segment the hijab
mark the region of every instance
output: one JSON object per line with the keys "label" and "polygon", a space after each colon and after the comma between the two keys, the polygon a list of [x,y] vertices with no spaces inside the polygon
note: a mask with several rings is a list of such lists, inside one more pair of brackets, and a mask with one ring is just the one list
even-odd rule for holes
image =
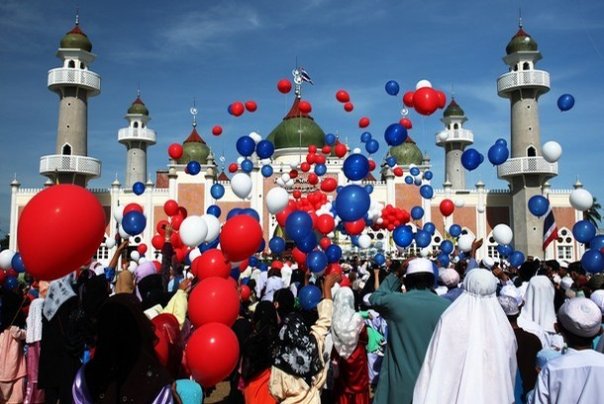
{"label": "hijab", "polygon": [[128,271],[122,271],[118,273],[116,282],[115,293],[131,293],[135,290],[134,281],[134,277],[132,273]]}
{"label": "hijab", "polygon": [[364,325],[364,321],[359,314],[354,311],[354,295],[351,289],[347,287],[342,287],[335,293],[334,300],[334,310],[332,320],[332,327],[331,332],[335,349],[340,356],[344,359],[348,359],[356,348],[357,346],[360,334]]}
{"label": "hijab", "polygon": [[69,282],[69,276],[66,276],[50,283],[46,298],[44,299],[43,310],[44,317],[50,322],[62,305],[68,300],[76,295]]}
{"label": "hijab", "polygon": [[277,313],[275,307],[271,302],[264,301],[257,304],[253,319],[253,331],[243,344],[242,349],[242,369],[241,374],[244,380],[248,381],[259,375],[263,371],[270,368],[273,362],[274,351],[278,328]]}
{"label": "hijab", "polygon": [[543,275],[537,275],[530,279],[525,296],[525,304],[521,310],[520,319],[525,320],[536,322],[545,332],[555,333],[554,324],[556,321],[556,316],[554,302],[555,289],[552,283],[548,277]]}
{"label": "hijab", "polygon": [[201,404],[203,401],[203,392],[202,388],[199,384],[192,380],[186,379],[181,379],[176,381],[176,391],[180,399],[183,404]]}
{"label": "hijab", "polygon": [[143,310],[146,310],[154,306],[158,305],[165,307],[170,300],[171,294],[164,291],[163,281],[161,274],[152,274],[145,277],[137,283],[137,288],[140,293],[140,296],[142,303]]}

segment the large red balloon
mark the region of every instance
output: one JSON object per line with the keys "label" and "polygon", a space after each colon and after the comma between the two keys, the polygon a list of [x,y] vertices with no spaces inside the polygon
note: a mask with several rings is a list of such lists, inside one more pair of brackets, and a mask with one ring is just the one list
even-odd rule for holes
{"label": "large red balloon", "polygon": [[438,108],[442,109],[443,108],[445,107],[446,103],[446,96],[444,92],[442,91],[436,90],[436,92],[438,100]]}
{"label": "large red balloon", "polygon": [[286,94],[290,92],[292,88],[292,86],[291,82],[287,79],[283,79],[278,82],[277,87],[280,93]]}
{"label": "large red balloon", "polygon": [[365,222],[364,218],[362,218],[355,221],[349,222],[344,222],[344,227],[346,231],[349,235],[357,235],[361,233],[364,229],[365,227]]}
{"label": "large red balloon", "polygon": [[347,91],[343,90],[339,90],[336,94],[336,98],[339,102],[344,103],[346,103],[350,101],[350,97]]}
{"label": "large red balloon", "polygon": [[164,205],[164,211],[168,216],[172,216],[177,214],[179,211],[179,207],[178,203],[174,200],[170,199],[171,200],[166,201]]}
{"label": "large red balloon", "polygon": [[183,148],[182,144],[174,143],[170,145],[168,149],[168,153],[171,158],[175,160],[177,160],[181,158],[183,154]]}
{"label": "large red balloon", "polygon": [[23,210],[19,220],[17,238],[18,248],[28,272],[35,278],[42,280],[54,280],[78,269],[92,257],[103,240],[105,232],[106,220],[104,209],[95,196],[84,188],[75,185],[63,184],[49,187],[36,194],[28,203]]}
{"label": "large red balloon", "polygon": [[451,215],[454,211],[455,207],[454,203],[449,199],[445,199],[443,200],[442,200],[439,207],[441,212],[443,216],[447,217]]}
{"label": "large red balloon", "polygon": [[220,241],[220,245],[225,256],[229,260],[235,262],[240,261],[249,257],[257,251],[261,244],[263,239],[261,226],[255,219],[247,215],[237,215],[226,221],[219,236]]}
{"label": "large red balloon", "polygon": [[334,152],[335,153],[337,157],[341,158],[345,156],[347,152],[347,148],[345,144],[339,143],[335,145]]}
{"label": "large red balloon", "polygon": [[430,87],[422,87],[415,92],[413,98],[413,103],[415,110],[419,113],[423,115],[429,115],[433,113],[438,107],[439,103],[439,98],[436,91]]}
{"label": "large red balloon", "polygon": [[194,331],[189,340],[186,347],[185,353],[187,365],[194,379],[198,382],[205,388],[212,387],[227,377],[235,368],[239,360],[239,356],[240,352],[237,338],[233,331],[228,327],[222,324],[215,323],[205,325]]}
{"label": "large red balloon", "polygon": [[413,104],[414,96],[414,92],[410,91],[408,92],[406,92],[403,97],[403,101],[404,105],[410,108],[411,108],[415,105]]}
{"label": "large red balloon", "polygon": [[298,105],[299,109],[302,113],[307,114],[311,112],[312,110],[312,106],[309,101],[301,100]]}
{"label": "large red balloon", "polygon": [[137,246],[137,250],[141,256],[144,256],[148,249],[147,245],[143,243],[144,244],[140,244]]}
{"label": "large red balloon", "polygon": [[242,115],[244,113],[245,109],[243,102],[237,101],[230,105],[230,110],[231,114],[237,117]]}
{"label": "large red balloon", "polygon": [[205,324],[215,322],[221,323],[231,327],[237,318],[239,311],[239,297],[236,289],[227,279],[216,277],[211,277],[201,281],[192,291],[189,297],[188,304],[188,314],[191,321],[195,327],[199,327]]}
{"label": "large red balloon", "polygon": [[299,265],[306,262],[306,253],[303,252],[296,247],[294,247],[292,251],[292,257]]}
{"label": "large red balloon", "polygon": [[225,258],[222,251],[218,249],[209,249],[203,253],[192,262],[192,274],[203,280],[204,279],[212,277],[228,278],[230,274],[231,268],[228,262]]}
{"label": "large red balloon", "polygon": [[334,218],[330,215],[326,213],[319,215],[315,226],[318,231],[323,234],[327,234],[334,230],[335,223]]}
{"label": "large red balloon", "polygon": [[285,225],[286,220],[290,213],[291,213],[296,209],[288,206],[281,211],[276,214],[276,218],[279,225],[279,226],[284,227]]}

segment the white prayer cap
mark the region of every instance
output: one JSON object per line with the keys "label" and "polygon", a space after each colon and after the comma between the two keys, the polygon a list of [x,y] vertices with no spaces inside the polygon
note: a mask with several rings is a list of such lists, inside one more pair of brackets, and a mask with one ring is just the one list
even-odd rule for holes
{"label": "white prayer cap", "polygon": [[490,296],[495,294],[497,289],[498,281],[490,271],[480,268],[476,268],[469,271],[466,276],[463,283],[464,290],[469,293],[480,296]]}
{"label": "white prayer cap", "polygon": [[439,271],[439,279],[445,286],[450,287],[454,287],[458,285],[460,281],[460,277],[457,271],[451,268],[444,268]]}
{"label": "white prayer cap", "polygon": [[520,311],[516,299],[510,296],[504,295],[500,295],[498,298],[499,303],[507,316],[513,316],[519,314]]}
{"label": "white prayer cap", "polygon": [[563,259],[558,261],[560,268],[565,268],[567,269],[570,263],[571,262],[565,259]]}
{"label": "white prayer cap", "polygon": [[590,298],[600,309],[602,313],[603,316],[604,314],[604,290],[600,289],[595,291],[591,294]]}
{"label": "white prayer cap", "polygon": [[415,258],[409,262],[407,270],[406,275],[410,275],[418,273],[427,273],[434,274],[433,269],[433,265],[431,261],[425,258]]}
{"label": "white prayer cap", "polygon": [[507,296],[512,298],[517,301],[516,302],[518,306],[522,305],[523,303],[523,298],[521,292],[513,285],[504,285],[500,291],[500,296]]}
{"label": "white prayer cap", "polygon": [[566,290],[570,289],[574,282],[572,278],[568,276],[562,278],[561,283],[560,282],[562,290]]}
{"label": "white prayer cap", "polygon": [[582,297],[578,297],[568,300],[562,305],[558,312],[558,320],[566,330],[575,335],[582,337],[592,337],[598,334],[601,328],[602,313],[599,307],[592,300]]}
{"label": "white prayer cap", "polygon": [[481,262],[483,266],[487,269],[491,270],[495,263],[494,259],[490,257],[484,257]]}

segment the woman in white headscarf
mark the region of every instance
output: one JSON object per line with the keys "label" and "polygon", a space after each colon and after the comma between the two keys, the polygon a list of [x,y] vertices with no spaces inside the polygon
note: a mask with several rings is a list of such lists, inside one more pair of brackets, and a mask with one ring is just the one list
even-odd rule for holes
{"label": "woman in white headscarf", "polygon": [[414,390],[413,404],[432,403],[479,403],[506,404],[514,402],[514,383],[517,369],[516,354],[516,338],[507,318],[496,297],[498,281],[489,271],[477,268],[468,273],[463,283],[464,292],[443,314],[434,332]]}
{"label": "woman in white headscarf", "polygon": [[337,364],[337,372],[334,389],[335,403],[340,404],[366,404],[370,403],[369,392],[369,378],[366,347],[367,335],[363,318],[354,309],[354,293],[349,287],[340,287],[334,295],[334,309],[331,332],[334,348],[333,358]]}

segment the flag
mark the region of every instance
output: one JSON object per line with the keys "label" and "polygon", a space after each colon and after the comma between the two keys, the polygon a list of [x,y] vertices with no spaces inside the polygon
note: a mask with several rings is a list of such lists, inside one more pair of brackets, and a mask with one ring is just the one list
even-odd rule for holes
{"label": "flag", "polygon": [[311,84],[312,86],[314,83],[309,75],[303,67],[300,67],[299,70],[302,80]]}
{"label": "flag", "polygon": [[558,238],[558,231],[553,212],[552,208],[550,207],[547,213],[544,221],[543,236],[543,250],[545,251],[547,247],[550,243]]}

